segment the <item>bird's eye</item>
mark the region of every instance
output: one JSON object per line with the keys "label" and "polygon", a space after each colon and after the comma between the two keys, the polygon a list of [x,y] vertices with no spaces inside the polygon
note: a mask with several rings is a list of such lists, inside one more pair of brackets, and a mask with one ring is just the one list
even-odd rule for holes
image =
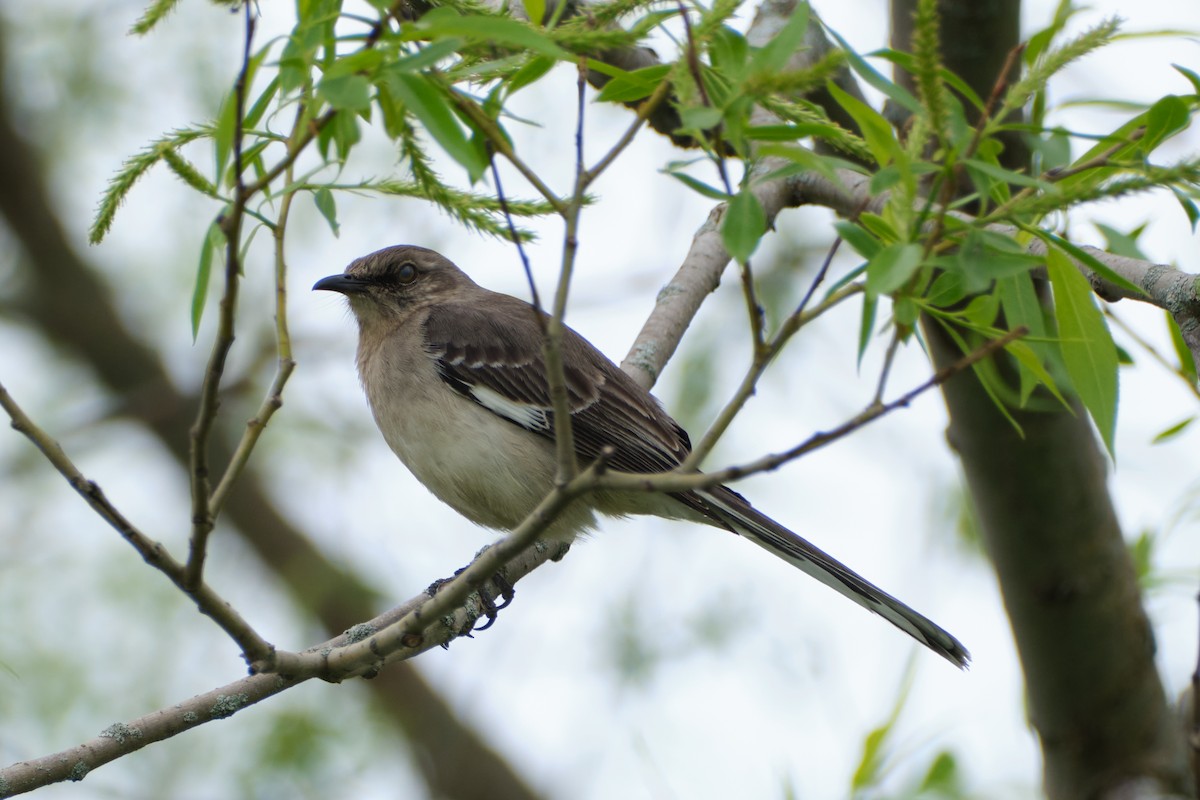
{"label": "bird's eye", "polygon": [[418,273],[415,265],[410,262],[405,262],[399,266],[395,273],[397,282],[401,284],[411,284],[416,278]]}

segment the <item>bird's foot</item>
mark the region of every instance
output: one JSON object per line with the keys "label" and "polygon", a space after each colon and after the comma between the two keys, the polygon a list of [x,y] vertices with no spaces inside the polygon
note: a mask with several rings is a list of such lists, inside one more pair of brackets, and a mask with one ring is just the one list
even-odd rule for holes
{"label": "bird's foot", "polygon": [[[491,627],[498,617],[498,612],[510,605],[515,596],[515,589],[512,585],[499,571],[493,575],[489,580],[497,591],[494,593],[486,591],[480,591],[480,597],[483,608],[483,616],[487,617],[487,622],[473,628],[473,631],[482,631]],[[496,597],[500,597],[501,603],[496,603]]]}
{"label": "bird's foot", "polygon": [[[515,597],[515,588],[501,573],[496,572],[482,585],[477,593],[482,610],[481,616],[487,618],[483,625],[474,625],[463,634],[469,636],[474,632],[486,630],[492,626],[498,617],[498,612],[508,606]],[[467,568],[457,570],[452,577],[435,580],[426,590],[426,594],[432,597]],[[499,598],[501,602],[497,603],[495,598]]]}

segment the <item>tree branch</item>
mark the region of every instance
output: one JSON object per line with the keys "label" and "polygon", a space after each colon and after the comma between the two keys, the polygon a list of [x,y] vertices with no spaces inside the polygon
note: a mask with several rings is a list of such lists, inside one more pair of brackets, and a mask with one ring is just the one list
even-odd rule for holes
{"label": "tree branch", "polygon": [[[334,638],[299,653],[275,651],[268,658],[253,665],[256,674],[172,706],[108,728],[100,736],[69,749],[0,770],[0,796],[6,797],[65,780],[80,780],[91,770],[129,753],[211,721],[227,718],[244,708],[314,677],[336,682],[352,677],[374,677],[383,667],[470,634],[484,607],[476,595],[498,573],[512,585],[547,561],[562,558],[568,545],[536,541],[538,536],[571,501],[596,487],[672,492],[713,485],[774,468],[842,438],[874,420],[911,403],[916,397],[991,355],[1026,332],[1020,329],[987,343],[886,405],[875,403],[835,429],[818,434],[782,454],[767,456],[749,464],[701,475],[604,475],[605,454],[565,486],[556,487],[514,533],[482,551],[465,569],[431,595],[421,595]],[[8,409],[7,394],[0,389],[0,402]]]}
{"label": "tree branch", "polygon": [[0,383],[0,405],[11,419],[13,428],[30,440],[94,511],[120,534],[142,557],[146,562],[160,571],[195,602],[200,611],[214,620],[241,648],[247,663],[267,657],[273,649],[233,607],[204,582],[192,583],[186,567],[171,557],[162,544],[147,537],[111,504],[98,484],[86,478],[78,469],[59,444],[27,416],[4,387]]}
{"label": "tree branch", "polygon": [[[280,672],[261,672],[124,723],[116,723],[92,739],[68,749],[0,769],[0,797],[12,797],[56,782],[82,780],[91,770],[150,745],[210,722],[225,718],[314,677],[335,681],[356,675],[372,678],[383,664],[412,657],[458,636],[469,635],[483,608],[474,592],[502,568],[506,580],[513,584],[548,560],[557,560],[565,554],[566,545],[540,542],[527,546],[550,521],[550,517],[532,517],[522,529],[492,547],[485,549],[468,568],[447,584],[431,598],[425,593],[302,653],[279,653],[279,659],[272,663]],[[545,511],[557,508],[594,479],[595,469],[580,474],[579,486],[557,492],[553,500],[543,504]],[[492,790],[515,797],[510,789],[493,785]]]}
{"label": "tree branch", "polygon": [[226,240],[225,273],[225,290],[219,304],[219,321],[208,364],[203,377],[199,406],[190,436],[190,476],[192,500],[192,529],[185,579],[187,586],[194,588],[201,585],[208,538],[215,524],[210,502],[211,494],[210,472],[208,455],[210,434],[218,412],[220,384],[226,360],[233,344],[241,262],[241,228],[245,206],[249,197],[243,178],[242,138],[246,95],[256,14],[252,4],[247,2],[243,6],[245,32],[241,66],[234,88],[234,134],[232,142],[235,186],[233,204],[218,222]]}

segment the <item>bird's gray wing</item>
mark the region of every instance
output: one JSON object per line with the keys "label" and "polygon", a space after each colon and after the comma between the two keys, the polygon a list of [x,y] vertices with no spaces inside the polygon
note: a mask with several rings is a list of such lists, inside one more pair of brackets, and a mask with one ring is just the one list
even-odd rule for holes
{"label": "bird's gray wing", "polygon": [[[516,299],[494,293],[486,305],[444,304],[431,308],[423,324],[426,351],[434,361],[440,376],[452,389],[499,416],[534,433],[554,439],[555,424],[542,350],[543,334],[532,306]],[[661,472],[675,468],[691,449],[686,432],[659,406],[658,402],[599,351],[570,329],[564,331],[562,347],[576,456],[583,465],[592,462],[606,445],[614,449],[608,465],[615,470],[642,473]]]}

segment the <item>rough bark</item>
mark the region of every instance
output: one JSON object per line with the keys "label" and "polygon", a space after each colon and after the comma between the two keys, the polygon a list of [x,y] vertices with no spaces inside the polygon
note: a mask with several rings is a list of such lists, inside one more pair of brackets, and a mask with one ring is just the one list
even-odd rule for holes
{"label": "rough bark", "polygon": [[[1044,789],[1050,798],[1094,798],[1144,795],[1146,789],[1180,791],[1187,789],[1182,748],[1154,662],[1154,640],[1106,483],[1107,461],[1082,410],[1013,411],[1024,436],[999,412],[974,374],[965,372],[942,387],[950,416],[949,440],[961,459],[988,552],[994,564],[1024,673],[1031,720],[1040,737],[1044,761]],[[1009,51],[1017,44],[1019,9],[1017,0],[980,3],[941,1],[945,65],[964,78],[981,96],[988,96]],[[914,0],[895,0],[892,5],[893,45],[904,50],[910,38]],[[957,358],[957,348],[935,324],[923,326],[936,366]],[[1025,166],[1025,149],[1010,141],[1003,156],[1011,169]]]}

